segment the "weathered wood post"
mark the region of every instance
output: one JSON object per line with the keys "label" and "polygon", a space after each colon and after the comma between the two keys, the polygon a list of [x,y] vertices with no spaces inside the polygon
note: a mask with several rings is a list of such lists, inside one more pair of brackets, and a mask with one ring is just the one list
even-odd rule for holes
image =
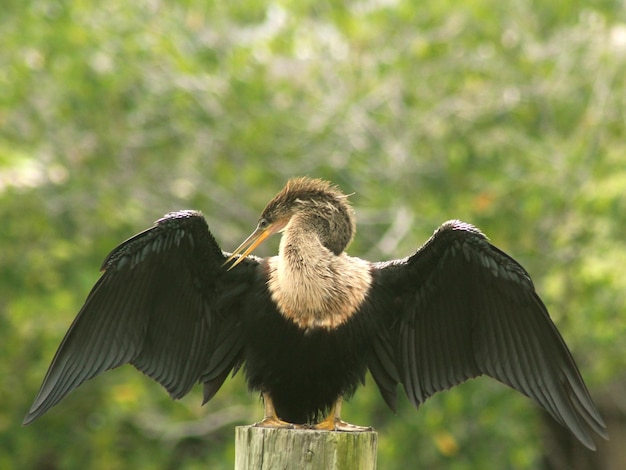
{"label": "weathered wood post", "polygon": [[356,432],[336,432],[309,430],[264,428],[251,426],[237,426],[236,433],[235,470],[376,470],[377,436],[376,431]]}

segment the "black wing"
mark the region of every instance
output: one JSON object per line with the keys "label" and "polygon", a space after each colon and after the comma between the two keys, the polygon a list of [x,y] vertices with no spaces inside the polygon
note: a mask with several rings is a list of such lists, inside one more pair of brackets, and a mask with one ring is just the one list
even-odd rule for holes
{"label": "black wing", "polygon": [[223,302],[225,283],[236,289],[242,278],[252,278],[249,271],[256,261],[242,263],[244,269],[227,271],[222,265],[226,257],[213,238],[202,214],[192,211],[181,211],[166,215],[151,228],[127,240],[111,252],[101,268],[104,272],[93,288],[58,349],[37,396],[23,424],[30,423],[87,380],[107,370],[129,363],[161,384],[174,399],[184,396],[201,377],[212,387],[211,396],[215,393],[232,367],[237,365],[240,345],[232,341],[221,348],[228,351],[222,362],[211,361],[212,353],[219,343],[233,336],[227,329],[237,326],[223,317],[219,302]]}
{"label": "black wing", "polygon": [[416,407],[436,392],[448,389],[471,378],[486,374],[525,394],[547,410],[555,419],[566,427],[587,447],[596,449],[587,427],[606,438],[605,425],[591,398],[569,351],[537,293],[527,272],[514,260],[491,244],[478,229],[458,221],[449,221],[442,225],[425,245],[410,258],[375,265],[380,285],[393,296],[394,310],[399,312],[390,326],[389,340],[394,353],[393,364],[385,368],[380,365],[389,362],[389,355],[375,354],[372,372],[388,404],[395,403],[394,376],[402,383],[409,398]]}

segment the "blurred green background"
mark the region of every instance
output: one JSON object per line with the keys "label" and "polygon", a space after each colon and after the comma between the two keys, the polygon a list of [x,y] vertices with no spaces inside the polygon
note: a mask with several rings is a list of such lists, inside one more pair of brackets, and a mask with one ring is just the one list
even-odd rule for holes
{"label": "blurred green background", "polygon": [[[185,208],[202,209],[221,247],[231,251],[250,233],[263,206],[292,175],[329,178],[352,196],[360,229],[349,253],[375,261],[410,255],[444,219],[459,218],[476,225],[528,269],[608,420],[611,439],[594,457],[606,468],[618,461],[623,432],[626,361],[626,243],[626,5],[617,1],[470,0],[419,2],[407,0],[230,2],[137,0],[4,0],[0,17],[0,439],[0,467],[27,469],[231,469],[234,457],[234,426],[260,420],[263,411],[258,397],[247,393],[241,376],[228,381],[212,402],[201,408],[201,386],[180,402],[171,402],[163,389],[127,365],[84,385],[36,423],[20,426],[58,344],[97,278],[101,261],[113,247],[168,211]],[[481,378],[431,398],[417,413],[403,397],[396,416],[387,409],[371,379],[343,409],[346,420],[379,430],[379,469],[516,469],[557,468],[558,437],[529,400],[493,381]],[[277,238],[258,251],[263,256],[275,252]]]}

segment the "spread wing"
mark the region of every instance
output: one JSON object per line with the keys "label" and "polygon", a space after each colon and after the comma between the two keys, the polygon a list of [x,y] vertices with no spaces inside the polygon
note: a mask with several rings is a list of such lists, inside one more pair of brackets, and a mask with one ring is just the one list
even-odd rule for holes
{"label": "spread wing", "polygon": [[605,425],[590,396],[571,354],[538,295],[528,274],[517,262],[489,243],[485,236],[473,226],[457,221],[449,221],[441,226],[424,246],[409,258],[375,265],[380,284],[392,297],[396,314],[389,328],[389,347],[378,347],[371,370],[388,404],[395,403],[395,386],[399,381],[416,407],[436,392],[448,389],[469,379],[485,374],[525,394],[547,410],[555,419],[566,427],[587,447],[596,448],[587,429],[589,428],[606,438]]}
{"label": "spread wing", "polygon": [[[212,397],[233,367],[237,365],[240,345],[234,340],[223,346],[224,340],[237,336],[228,330],[236,327],[234,322],[225,320],[219,303],[223,302],[224,292],[235,289],[253,277],[251,271],[257,261],[246,260],[241,269],[227,271],[221,267],[226,258],[212,236],[202,214],[192,211],[169,213],[151,228],[122,243],[105,260],[102,267],[104,272],[91,291],[56,353],[38,394],[23,424],[32,422],[87,380],[107,370],[129,363],[161,384],[174,399],[184,396],[201,377],[208,383]],[[219,343],[228,354],[221,354],[222,362],[211,360],[213,351]]]}

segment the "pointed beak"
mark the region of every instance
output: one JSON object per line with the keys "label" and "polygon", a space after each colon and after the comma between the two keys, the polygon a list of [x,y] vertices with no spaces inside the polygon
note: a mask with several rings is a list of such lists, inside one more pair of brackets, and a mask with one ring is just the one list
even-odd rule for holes
{"label": "pointed beak", "polygon": [[258,246],[266,239],[273,234],[276,233],[275,227],[271,225],[262,229],[258,228],[238,247],[234,251],[223,264],[224,266],[231,262],[239,255],[240,255],[228,268],[229,271],[242,261]]}

